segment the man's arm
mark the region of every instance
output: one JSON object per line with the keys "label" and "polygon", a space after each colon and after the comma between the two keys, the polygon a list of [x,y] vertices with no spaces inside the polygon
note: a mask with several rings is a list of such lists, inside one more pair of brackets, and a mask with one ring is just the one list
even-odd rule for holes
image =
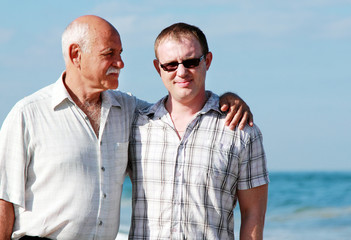
{"label": "man's arm", "polygon": [[14,215],[14,211],[13,204],[4,200],[0,199],[0,240],[7,240],[11,239],[11,235],[12,233],[15,216]]}
{"label": "man's arm", "polygon": [[261,186],[246,190],[238,190],[238,199],[240,208],[241,216],[240,240],[263,240],[263,233],[265,217],[267,202],[268,188],[268,184],[266,184]]}
{"label": "man's arm", "polygon": [[245,128],[246,123],[250,125],[251,126],[253,126],[253,116],[248,105],[237,95],[233,93],[228,92],[220,96],[220,103],[221,111],[226,112],[224,111],[228,111],[225,124],[232,130],[236,127],[235,126],[239,124],[239,129],[243,130],[244,126]]}

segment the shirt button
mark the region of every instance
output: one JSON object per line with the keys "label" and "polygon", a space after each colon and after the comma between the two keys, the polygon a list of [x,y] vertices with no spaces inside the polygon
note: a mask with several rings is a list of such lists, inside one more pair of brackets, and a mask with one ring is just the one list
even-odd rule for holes
{"label": "shirt button", "polygon": [[178,172],[176,174],[177,177],[181,176],[181,174],[182,173]]}
{"label": "shirt button", "polygon": [[103,197],[104,198],[108,197],[107,196],[104,192]]}
{"label": "shirt button", "polygon": [[98,225],[99,224],[100,227],[103,223],[102,221],[99,221]]}
{"label": "shirt button", "polygon": [[104,173],[105,170],[105,167],[101,167],[101,169]]}

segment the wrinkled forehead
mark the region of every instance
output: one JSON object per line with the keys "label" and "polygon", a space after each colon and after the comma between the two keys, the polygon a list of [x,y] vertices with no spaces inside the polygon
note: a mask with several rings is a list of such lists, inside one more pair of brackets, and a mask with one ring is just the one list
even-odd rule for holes
{"label": "wrinkled forehead", "polygon": [[91,37],[92,41],[92,47],[96,46],[97,47],[121,48],[122,48],[122,44],[121,39],[119,34],[116,30],[112,29],[102,30],[101,29],[94,32],[93,32]]}

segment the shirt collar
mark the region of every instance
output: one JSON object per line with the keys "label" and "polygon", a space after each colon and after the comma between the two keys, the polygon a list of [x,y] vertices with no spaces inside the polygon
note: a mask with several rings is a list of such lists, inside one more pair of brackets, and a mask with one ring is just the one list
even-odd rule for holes
{"label": "shirt collar", "polygon": [[73,102],[73,101],[66,88],[65,88],[63,80],[65,76],[66,72],[63,72],[60,77],[55,83],[53,89],[52,107],[55,109],[56,108],[62,103],[66,100]]}
{"label": "shirt collar", "polygon": [[121,105],[116,96],[116,92],[120,92],[117,90],[106,90],[101,93],[102,95],[102,100],[103,104],[108,104],[106,105],[117,107],[121,107]]}
{"label": "shirt collar", "polygon": [[[210,91],[206,91],[207,100],[204,106],[197,114],[199,115],[201,114],[205,114],[210,111],[216,111],[222,115],[225,114],[220,110],[219,103],[219,96],[215,94]],[[141,114],[146,115],[150,118],[160,118],[168,113],[165,107],[165,101],[167,100],[168,96],[168,95],[161,99],[156,103],[149,108],[143,111]]]}
{"label": "shirt collar", "polygon": [[[53,94],[52,106],[54,109],[56,108],[64,102],[66,101],[70,101],[71,103],[75,104],[68,92],[64,84],[64,79],[66,72],[63,72],[58,80],[54,83]],[[121,105],[113,93],[114,91],[112,90],[102,91],[102,104],[103,104],[109,107],[114,106],[121,107]]]}

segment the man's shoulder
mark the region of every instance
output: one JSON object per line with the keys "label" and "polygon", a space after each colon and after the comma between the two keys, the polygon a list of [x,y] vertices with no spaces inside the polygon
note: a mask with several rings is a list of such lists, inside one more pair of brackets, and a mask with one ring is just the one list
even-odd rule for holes
{"label": "man's shoulder", "polygon": [[12,108],[5,119],[3,124],[6,122],[10,124],[11,124],[19,119],[26,118],[29,116],[33,115],[34,111],[36,114],[40,112],[44,114],[48,114],[50,111],[51,102],[53,89],[53,85],[49,85],[23,98],[16,103]]}
{"label": "man's shoulder", "polygon": [[122,108],[122,110],[125,110],[129,112],[134,112],[137,106],[137,104],[138,102],[136,97],[129,93],[124,92],[117,90],[108,90],[106,91],[105,91],[104,95],[107,96],[108,101],[114,106],[116,106]]}
{"label": "man's shoulder", "polygon": [[252,127],[246,124],[246,125],[243,130],[239,130],[237,126],[235,130],[236,131],[237,131],[241,134],[239,135],[243,141],[244,142],[248,143],[262,138],[262,133],[259,127],[255,124]]}
{"label": "man's shoulder", "polygon": [[236,143],[241,143],[245,145],[249,143],[258,139],[262,138],[262,134],[259,127],[255,123],[252,127],[247,124],[241,131],[237,125],[232,131],[228,126],[225,125],[226,114],[222,114],[218,111],[209,111],[203,118],[204,123],[202,125],[207,132],[217,132],[218,135],[223,136],[223,138],[230,142],[234,141]]}
{"label": "man's shoulder", "polygon": [[130,101],[135,101],[136,99],[137,98],[130,93],[128,93],[118,90],[107,90],[106,93],[111,97],[118,100],[121,99],[119,100]]}
{"label": "man's shoulder", "polygon": [[31,94],[25,97],[18,101],[15,105],[16,108],[24,108],[32,106],[34,104],[45,103],[49,103],[48,99],[51,99],[53,95],[52,96],[53,92],[54,84],[49,84],[51,85],[46,86]]}

